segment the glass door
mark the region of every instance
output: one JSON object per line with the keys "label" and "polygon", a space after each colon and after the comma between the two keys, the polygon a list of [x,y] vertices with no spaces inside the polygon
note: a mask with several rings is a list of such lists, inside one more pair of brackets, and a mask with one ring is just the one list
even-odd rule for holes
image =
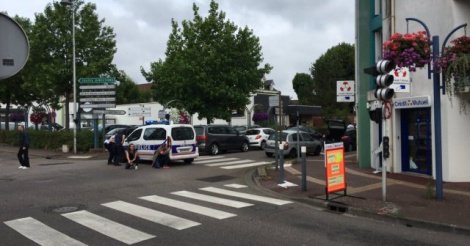
{"label": "glass door", "polygon": [[430,108],[417,108],[415,109],[405,109],[401,110],[402,145],[402,170],[405,171],[415,172],[430,175],[432,175],[432,150],[431,127],[431,115]]}

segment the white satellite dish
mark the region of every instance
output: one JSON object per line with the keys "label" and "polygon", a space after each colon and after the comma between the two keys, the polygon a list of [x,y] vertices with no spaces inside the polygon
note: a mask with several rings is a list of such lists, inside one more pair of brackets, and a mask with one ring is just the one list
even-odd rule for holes
{"label": "white satellite dish", "polygon": [[10,77],[21,71],[28,59],[29,53],[29,44],[28,39],[24,31],[21,27],[16,21],[4,14],[0,12],[0,80],[2,80]]}

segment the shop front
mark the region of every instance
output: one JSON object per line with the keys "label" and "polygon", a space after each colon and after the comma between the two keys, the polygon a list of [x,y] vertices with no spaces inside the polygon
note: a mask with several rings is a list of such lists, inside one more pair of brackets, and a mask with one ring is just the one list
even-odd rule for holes
{"label": "shop front", "polygon": [[419,96],[421,97],[399,98],[394,100],[394,107],[400,115],[401,143],[401,168],[403,172],[413,172],[428,175],[432,175],[433,171],[432,152],[432,132],[431,109],[431,100],[429,96]]}

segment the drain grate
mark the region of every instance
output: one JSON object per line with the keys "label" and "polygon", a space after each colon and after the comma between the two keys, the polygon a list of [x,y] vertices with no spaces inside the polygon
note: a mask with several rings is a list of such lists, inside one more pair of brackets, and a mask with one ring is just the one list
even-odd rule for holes
{"label": "drain grate", "polygon": [[74,212],[80,210],[86,209],[86,206],[82,204],[71,204],[67,205],[64,205],[49,207],[45,209],[44,208],[44,212],[49,213],[58,213],[58,214]]}
{"label": "drain grate", "polygon": [[66,165],[73,164],[73,162],[61,162],[59,163],[47,163],[37,164],[40,166],[44,166],[59,165]]}
{"label": "drain grate", "polygon": [[198,180],[206,182],[210,182],[211,183],[224,181],[233,179],[236,177],[225,175],[217,175],[219,176],[214,176],[205,178],[197,179]]}

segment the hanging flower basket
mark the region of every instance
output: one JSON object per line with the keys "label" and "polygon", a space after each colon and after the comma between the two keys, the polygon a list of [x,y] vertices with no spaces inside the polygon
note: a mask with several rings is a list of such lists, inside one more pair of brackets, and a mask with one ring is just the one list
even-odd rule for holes
{"label": "hanging flower basket", "polygon": [[464,91],[467,86],[470,86],[470,37],[462,36],[451,41],[451,45],[445,48],[441,57],[439,61],[439,65],[444,76],[447,90],[451,95],[455,93]]}
{"label": "hanging flower basket", "polygon": [[418,68],[422,68],[423,67],[430,62],[431,56],[430,57],[431,52],[429,39],[425,32],[419,32],[415,33],[408,33],[406,34],[394,33],[389,40],[385,41],[383,45],[383,58],[386,59],[393,60],[395,64],[399,67],[408,67],[410,71],[414,71]]}

